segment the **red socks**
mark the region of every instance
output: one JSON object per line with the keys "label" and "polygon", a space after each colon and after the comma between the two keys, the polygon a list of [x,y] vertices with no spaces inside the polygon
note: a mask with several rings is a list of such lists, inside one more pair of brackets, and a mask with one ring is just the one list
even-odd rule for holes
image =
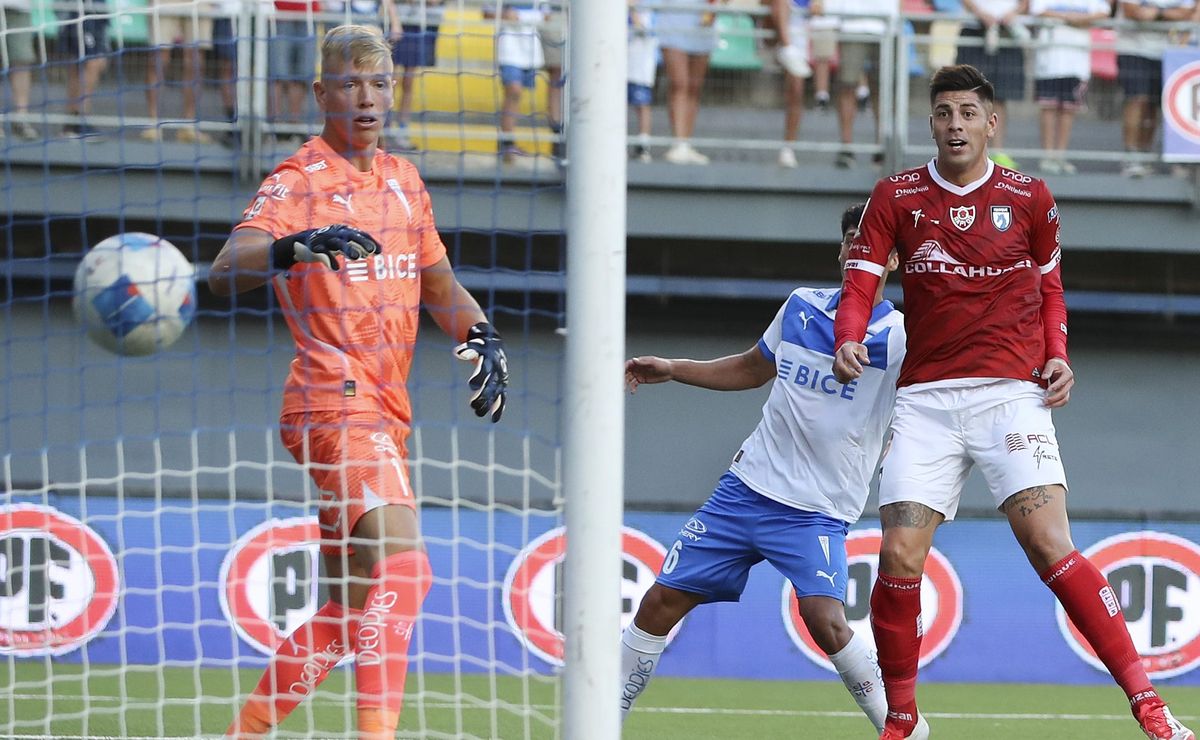
{"label": "red socks", "polygon": [[1115,593],[1100,571],[1076,550],[1040,574],[1043,581],[1055,594],[1071,620],[1088,641],[1094,651],[1129,698],[1135,713],[1140,705],[1150,703],[1156,706],[1163,703],[1154,690],[1130,637]]}
{"label": "red socks", "polygon": [[254,738],[263,736],[287,717],[328,675],[341,659],[353,649],[353,641],[361,611],[347,610],[334,601],[328,601],[310,620],[296,629],[278,649],[260,680],[226,734],[238,738]]}
{"label": "red socks", "polygon": [[917,721],[915,693],[920,648],[923,631],[920,621],[921,609],[921,579],[897,578],[880,573],[873,589],[870,602],[872,626],[878,653],[878,662],[881,670],[888,703],[887,726],[903,730],[907,734],[911,732]]}
{"label": "red socks", "polygon": [[371,575],[375,584],[368,592],[355,637],[358,729],[361,738],[393,737],[398,726],[408,662],[408,649],[413,627],[423,601],[432,583],[432,575],[427,555],[422,551],[413,550],[392,555],[376,565]]}

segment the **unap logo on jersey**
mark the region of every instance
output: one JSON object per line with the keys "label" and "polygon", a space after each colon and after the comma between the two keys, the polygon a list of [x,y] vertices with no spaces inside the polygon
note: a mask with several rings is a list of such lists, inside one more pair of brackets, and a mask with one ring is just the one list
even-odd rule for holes
{"label": "unap logo on jersey", "polygon": [[319,602],[318,587],[319,528],[316,517],[299,517],[265,522],[244,534],[225,557],[219,574],[219,597],[222,610],[241,638],[264,654],[272,655],[288,635],[315,613]]}
{"label": "unap logo on jersey", "polygon": [[[1179,537],[1152,530],[1120,534],[1100,541],[1083,553],[1107,578],[1147,672],[1154,679],[1176,676],[1190,671],[1200,664],[1200,546]],[[1106,670],[1060,605],[1056,609],[1059,628],[1071,648],[1087,662],[1102,671]]]}
{"label": "unap logo on jersey", "polygon": [[[921,592],[923,635],[918,666],[923,667],[943,652],[958,632],[963,614],[963,596],[961,583],[955,570],[946,557],[935,548],[931,548],[926,563]],[[846,619],[855,633],[865,637],[874,651],[874,639],[869,619],[870,596],[878,571],[878,556],[882,535],[879,529],[852,531],[846,539],[848,562],[847,585],[845,605]],[[812,638],[799,614],[799,606],[792,584],[785,579],[782,592],[782,618],[792,642],[814,663],[832,672],[837,671]]]}
{"label": "unap logo on jersey", "polygon": [[[509,568],[505,579],[502,598],[507,621],[527,649],[543,660],[557,666],[564,665],[564,637],[562,631],[563,562],[566,550],[566,527],[557,527],[535,539],[519,552]],[[622,630],[630,623],[643,596],[653,583],[664,561],[666,552],[659,543],[638,530],[622,527],[622,581],[621,588]]]}
{"label": "unap logo on jersey", "polygon": [[50,507],[30,505],[0,507],[0,654],[23,656],[60,655],[82,646],[106,626],[117,607],[119,584],[117,562],[107,544],[88,525]]}

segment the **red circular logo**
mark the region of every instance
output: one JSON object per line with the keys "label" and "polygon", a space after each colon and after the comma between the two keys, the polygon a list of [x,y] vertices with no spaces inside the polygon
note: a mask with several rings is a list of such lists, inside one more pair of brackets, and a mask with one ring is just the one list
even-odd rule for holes
{"label": "red circular logo", "polygon": [[318,610],[317,598],[320,534],[316,516],[267,521],[250,530],[237,541],[222,563],[218,590],[222,609],[239,636],[262,653],[271,655],[292,631],[308,620]]}
{"label": "red circular logo", "polygon": [[[509,568],[504,582],[503,603],[507,621],[526,648],[543,660],[557,666],[564,664],[564,638],[559,625],[559,599],[561,592],[561,567],[566,551],[566,527],[557,527],[536,538],[518,553]],[[667,553],[660,544],[640,531],[624,526],[622,534],[623,570],[621,593],[623,603],[622,630],[630,623],[643,596],[655,580]]]}
{"label": "red circular logo", "polygon": [[[957,634],[963,616],[963,596],[961,583],[955,570],[947,558],[935,548],[931,548],[927,558],[921,591],[923,634],[918,665],[923,667],[943,652]],[[864,637],[874,650],[874,639],[869,618],[869,596],[878,572],[878,556],[882,535],[879,529],[851,531],[846,540],[848,563],[846,607],[847,619],[854,632]],[[794,644],[814,663],[832,672],[837,671],[812,638],[799,614],[799,606],[792,584],[785,579],[782,592],[782,615],[785,626]]]}
{"label": "red circular logo", "polygon": [[114,613],[118,602],[119,576],[115,557],[103,539],[84,523],[50,507],[34,505],[16,505],[0,508],[0,638],[0,654],[23,656],[60,655],[82,646],[104,628]]}
{"label": "red circular logo", "polygon": [[[1172,677],[1191,671],[1200,663],[1200,547],[1188,540],[1162,532],[1140,531],[1116,535],[1100,541],[1083,553],[1104,575],[1111,585],[1111,592],[1100,597],[1122,611],[1131,636],[1149,676],[1155,679]],[[1059,604],[1055,610],[1060,631],[1076,654],[1099,670],[1107,670]]]}
{"label": "red circular logo", "polygon": [[1165,82],[1162,103],[1164,118],[1184,137],[1195,143],[1200,143],[1200,77],[1200,60],[1180,66]]}

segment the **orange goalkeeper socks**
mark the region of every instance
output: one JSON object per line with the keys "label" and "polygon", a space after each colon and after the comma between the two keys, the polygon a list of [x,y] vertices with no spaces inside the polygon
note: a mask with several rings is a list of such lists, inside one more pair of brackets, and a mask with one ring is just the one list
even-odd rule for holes
{"label": "orange goalkeeper socks", "polygon": [[356,661],[355,666],[358,724],[361,737],[393,737],[398,725],[408,664],[408,649],[414,624],[423,601],[432,583],[432,575],[426,552],[414,550],[393,554],[375,566],[371,574],[374,584],[368,592],[356,635]]}
{"label": "orange goalkeeper socks", "polygon": [[262,737],[286,718],[328,675],[341,659],[351,651],[361,612],[354,609],[346,610],[338,603],[329,601],[280,645],[255,689],[247,699],[238,716],[226,732],[227,736],[246,740]]}

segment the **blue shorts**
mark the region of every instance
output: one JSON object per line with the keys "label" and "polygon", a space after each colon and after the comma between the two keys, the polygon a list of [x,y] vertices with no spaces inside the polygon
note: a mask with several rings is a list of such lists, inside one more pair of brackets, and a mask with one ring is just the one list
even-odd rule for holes
{"label": "blue shorts", "polygon": [[629,105],[638,106],[647,106],[652,104],[653,100],[653,91],[650,86],[629,82],[627,85],[627,99]]}
{"label": "blue shorts", "polygon": [[502,84],[506,86],[511,84],[518,83],[524,88],[531,89],[535,87],[536,79],[536,70],[523,68],[509,65],[500,65],[499,69]]}
{"label": "blue shorts", "polygon": [[237,56],[237,38],[235,34],[232,18],[214,18],[212,28],[212,45],[214,57],[219,60],[235,61]]}
{"label": "blue shorts", "polygon": [[[83,58],[88,59],[104,55],[109,52],[108,35],[109,20],[105,18],[92,18],[74,11],[62,14],[63,23],[58,31],[63,50],[73,59]],[[92,7],[98,9],[106,4],[104,0],[93,0]]]}
{"label": "blue shorts", "polygon": [[725,472],[710,498],[680,530],[669,551],[657,580],[662,585],[703,596],[706,602],[738,601],[745,587],[751,567],[765,559],[791,582],[799,597],[825,596],[844,601],[847,578],[847,560],[845,542],[849,526],[846,522],[823,514],[796,509],[756,493],[731,472]]}
{"label": "blue shorts", "polygon": [[1162,68],[1160,60],[1150,59],[1144,57],[1126,54],[1118,54],[1118,79],[1123,92],[1126,97],[1147,97],[1154,101],[1161,99],[1162,77]]}
{"label": "blue shorts", "polygon": [[404,68],[436,67],[436,49],[438,33],[438,26],[426,26],[423,30],[422,26],[404,24],[402,28],[401,38],[393,44],[392,58],[394,65]]}

